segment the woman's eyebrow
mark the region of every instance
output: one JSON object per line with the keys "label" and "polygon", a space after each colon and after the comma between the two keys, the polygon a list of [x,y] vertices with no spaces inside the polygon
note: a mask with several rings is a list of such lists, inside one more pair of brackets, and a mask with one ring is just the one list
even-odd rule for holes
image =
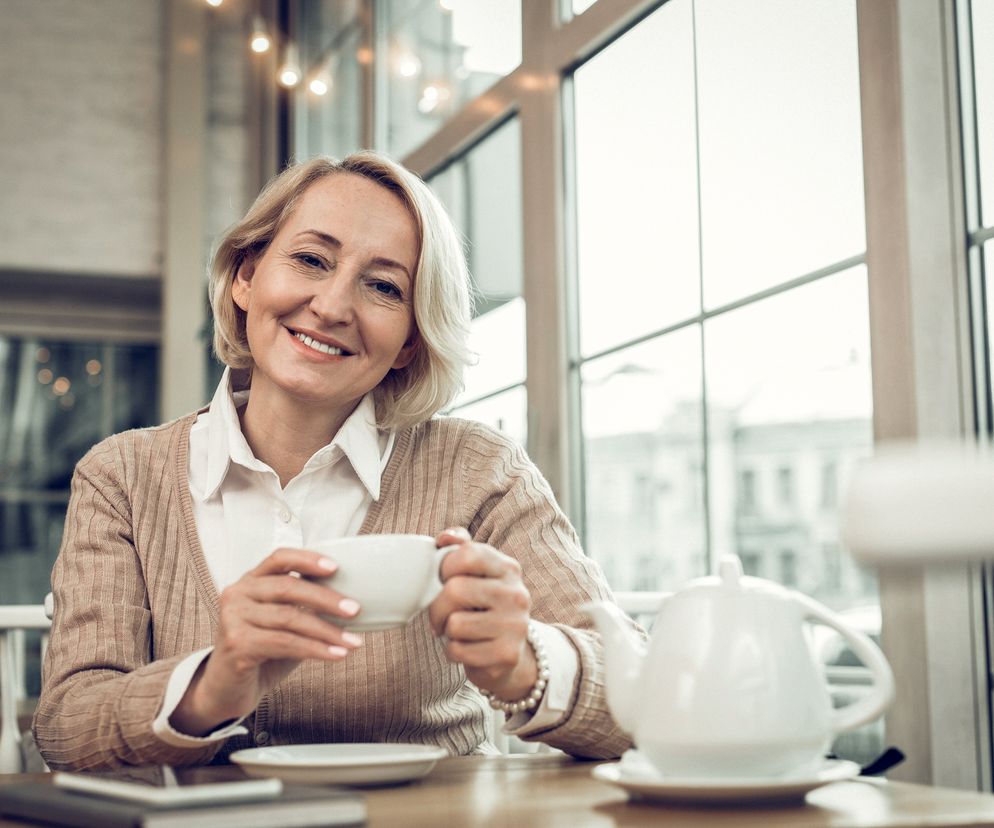
{"label": "woman's eyebrow", "polygon": [[[326,232],[314,229],[308,229],[295,234],[294,238],[298,238],[302,236],[312,236],[317,238],[335,249],[341,249],[342,243],[334,236]],[[408,269],[398,262],[389,258],[380,256],[372,258],[372,263],[376,265],[398,270],[400,271],[410,279],[411,275]]]}

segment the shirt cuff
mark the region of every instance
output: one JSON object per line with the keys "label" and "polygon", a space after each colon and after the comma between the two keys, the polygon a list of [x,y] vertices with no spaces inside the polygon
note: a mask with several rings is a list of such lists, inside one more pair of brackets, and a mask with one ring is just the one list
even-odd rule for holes
{"label": "shirt cuff", "polygon": [[188,735],[179,732],[169,723],[169,719],[186,692],[195,673],[206,657],[213,651],[213,647],[208,647],[191,654],[178,663],[171,675],[167,685],[162,706],[152,725],[153,733],[163,741],[174,747],[201,747],[206,743],[223,740],[235,735],[244,734],[249,731],[240,725],[244,717],[238,719],[202,737]]}
{"label": "shirt cuff", "polygon": [[516,713],[509,718],[502,729],[506,735],[524,736],[553,728],[564,721],[568,714],[574,686],[579,670],[578,654],[566,635],[557,628],[538,622],[534,623],[541,641],[545,646],[549,663],[549,677],[543,697],[534,711],[523,711]]}

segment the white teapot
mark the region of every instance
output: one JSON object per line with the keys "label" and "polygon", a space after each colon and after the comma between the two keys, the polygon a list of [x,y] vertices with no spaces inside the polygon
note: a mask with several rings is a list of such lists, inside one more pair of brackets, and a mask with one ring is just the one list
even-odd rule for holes
{"label": "white teapot", "polygon": [[[737,556],[724,556],[717,576],[702,577],[663,601],[653,627],[653,639],[647,650],[622,611],[610,602],[594,602],[584,608],[603,636],[606,662],[606,688],[609,707],[618,724],[632,735],[637,749],[662,775],[678,778],[783,778],[816,774],[835,733],[851,730],[880,716],[895,694],[892,672],[882,652],[868,637],[846,625],[838,616],[814,600],[770,581],[744,576]],[[822,665],[816,662],[804,623],[814,621],[836,629],[873,674],[873,686],[865,697],[841,709],[833,710]]]}

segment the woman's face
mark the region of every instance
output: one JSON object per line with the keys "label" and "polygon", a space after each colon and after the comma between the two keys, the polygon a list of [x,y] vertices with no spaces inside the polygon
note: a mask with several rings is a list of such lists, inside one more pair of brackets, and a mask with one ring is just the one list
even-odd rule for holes
{"label": "woman's face", "polygon": [[346,413],[392,369],[405,367],[414,355],[416,340],[413,311],[413,280],[420,245],[416,225],[399,197],[377,184],[356,174],[339,173],[320,179],[306,190],[296,208],[262,256],[241,266],[233,284],[233,300],[246,314],[247,338],[254,362],[251,394],[274,394]]}

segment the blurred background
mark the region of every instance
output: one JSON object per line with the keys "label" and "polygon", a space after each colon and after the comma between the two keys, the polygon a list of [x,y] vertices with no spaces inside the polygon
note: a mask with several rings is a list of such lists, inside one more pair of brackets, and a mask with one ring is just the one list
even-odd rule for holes
{"label": "blurred background", "polygon": [[[211,355],[205,272],[217,235],[242,215],[264,182],[290,161],[372,147],[402,160],[442,198],[463,236],[477,293],[473,346],[479,357],[450,413],[488,422],[527,446],[616,591],[668,591],[707,571],[720,553],[737,552],[747,571],[813,595],[883,642],[907,698],[888,721],[888,740],[909,752],[908,778],[991,789],[990,577],[983,567],[877,574],[858,567],[838,538],[838,500],[852,465],[872,452],[875,439],[990,434],[989,305],[984,274],[994,268],[994,3],[989,0],[654,0],[5,0],[0,7],[0,505],[0,604],[38,604],[48,591],[75,462],[104,435],[182,415],[208,402],[222,370]],[[839,691],[858,694],[866,676],[833,641],[820,642]],[[879,728],[849,745],[858,756],[883,746]]]}

